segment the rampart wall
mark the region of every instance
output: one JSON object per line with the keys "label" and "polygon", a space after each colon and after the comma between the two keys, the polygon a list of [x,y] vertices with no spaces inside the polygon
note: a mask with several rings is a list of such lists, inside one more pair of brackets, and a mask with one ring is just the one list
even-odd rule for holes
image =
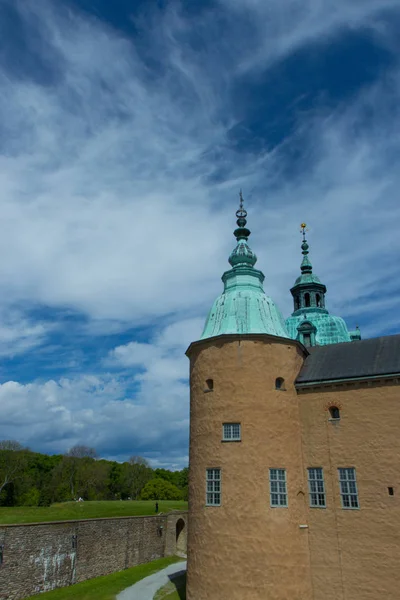
{"label": "rampart wall", "polygon": [[19,600],[29,596],[118,571],[186,550],[187,512],[174,511],[170,513],[156,516],[96,519],[17,525],[0,525],[0,600]]}

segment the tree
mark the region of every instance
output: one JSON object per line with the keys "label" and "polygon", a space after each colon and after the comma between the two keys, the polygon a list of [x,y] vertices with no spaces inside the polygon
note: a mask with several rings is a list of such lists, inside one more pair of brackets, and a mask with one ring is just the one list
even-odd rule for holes
{"label": "tree", "polygon": [[180,490],[173,484],[169,482],[164,479],[159,478],[150,480],[144,487],[141,494],[141,500],[182,500],[182,494]]}
{"label": "tree", "polygon": [[97,457],[97,453],[95,449],[84,445],[76,445],[71,448],[68,451],[64,456],[61,468],[63,474],[67,479],[72,499],[73,497],[74,499],[77,492],[77,484],[80,461],[84,458],[91,459],[93,462]]}
{"label": "tree", "polygon": [[129,467],[127,471],[128,484],[129,488],[129,496],[134,499],[138,499],[146,483],[151,480],[153,476],[153,472],[147,460],[139,456],[132,456],[129,460]]}
{"label": "tree", "polygon": [[5,487],[15,483],[15,481],[23,476],[26,465],[26,452],[27,452],[19,442],[12,440],[4,440],[0,442],[0,495]]}
{"label": "tree", "polygon": [[25,450],[25,449],[18,441],[12,440],[0,440],[0,450],[19,451]]}

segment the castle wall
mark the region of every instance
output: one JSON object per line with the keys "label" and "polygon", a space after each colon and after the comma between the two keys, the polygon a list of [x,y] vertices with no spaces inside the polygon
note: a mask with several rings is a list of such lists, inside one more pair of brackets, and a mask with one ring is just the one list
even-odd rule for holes
{"label": "castle wall", "polygon": [[[268,336],[226,336],[192,346],[189,352],[191,360],[191,405],[190,452],[188,570],[187,600],[308,600],[312,599],[308,539],[308,532],[299,526],[305,523],[307,489],[302,461],[299,405],[294,383],[303,361],[302,351],[294,341]],[[269,468],[286,468],[289,503],[287,508],[270,508]],[[212,467],[222,469],[222,506],[206,506],[206,469]],[[242,440],[238,442],[221,442],[223,422],[240,422],[242,429]],[[277,391],[274,384],[277,377],[284,378],[286,391]],[[213,392],[204,392],[208,378],[214,379]]]}
{"label": "castle wall", "polygon": [[184,520],[183,534],[179,540],[179,550],[183,550],[187,525],[187,513],[175,511],[167,515],[143,517],[129,517],[18,525],[0,525],[0,546],[3,546],[3,562],[0,566],[0,600],[18,600],[34,594],[66,586],[99,576],[105,575],[176,553],[176,525],[178,521]]}
{"label": "castle wall", "polygon": [[[307,518],[314,600],[375,600],[379,598],[398,600],[400,594],[400,387],[393,382],[382,381],[324,387],[314,390],[300,391],[299,396],[302,426],[303,460],[305,467],[323,467],[327,499],[327,508],[308,508]],[[358,486],[360,510],[342,509],[337,467],[355,467]],[[330,421],[328,408],[334,405],[340,409],[340,421]],[[394,495],[390,496],[388,492],[389,486],[394,488]]]}

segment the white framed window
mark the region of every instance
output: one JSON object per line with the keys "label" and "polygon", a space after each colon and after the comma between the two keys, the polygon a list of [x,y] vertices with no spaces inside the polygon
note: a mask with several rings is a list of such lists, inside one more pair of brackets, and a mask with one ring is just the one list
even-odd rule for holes
{"label": "white framed window", "polygon": [[323,472],[323,468],[308,468],[308,481],[310,501],[310,507],[326,507],[326,501],[324,481]]}
{"label": "white framed window", "polygon": [[221,469],[217,468],[206,469],[206,506],[217,506],[221,505]]}
{"label": "white framed window", "polygon": [[223,441],[240,441],[241,439],[241,424],[239,423],[224,423],[223,426]]}
{"label": "white framed window", "polygon": [[269,470],[270,476],[270,499],[271,507],[288,507],[287,498],[287,494],[286,469],[274,469]]}
{"label": "white framed window", "polygon": [[349,509],[359,509],[359,504],[358,493],[357,489],[356,474],[355,468],[338,468],[340,488],[342,508]]}

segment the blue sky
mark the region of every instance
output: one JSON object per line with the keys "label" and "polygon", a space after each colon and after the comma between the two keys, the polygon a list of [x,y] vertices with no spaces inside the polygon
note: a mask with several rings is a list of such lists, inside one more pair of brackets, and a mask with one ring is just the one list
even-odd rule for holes
{"label": "blue sky", "polygon": [[239,188],[244,189],[252,245],[266,278],[265,289],[287,317],[292,309],[289,290],[299,272],[300,257],[299,223],[306,220],[314,270],[328,287],[328,310],[345,318],[350,328],[359,323],[364,337],[399,333],[400,169],[400,0],[214,0],[200,1],[66,0],[33,2],[0,0],[0,206],[0,439],[13,438],[40,452],[63,452],[77,442],[94,446],[102,456],[121,460],[140,453],[157,466],[180,468],[188,463],[188,363],[183,351],[200,333],[210,305],[223,288],[220,279],[235,241],[232,235]]}

